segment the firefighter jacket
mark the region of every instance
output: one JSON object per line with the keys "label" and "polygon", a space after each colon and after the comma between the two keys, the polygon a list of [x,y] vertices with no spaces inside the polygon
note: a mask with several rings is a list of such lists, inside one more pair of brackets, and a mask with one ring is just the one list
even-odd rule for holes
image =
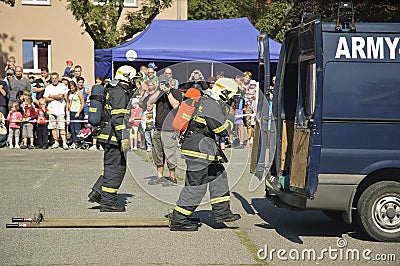
{"label": "firefighter jacket", "polygon": [[120,82],[114,87],[110,86],[106,89],[105,93],[104,118],[104,125],[101,132],[98,136],[98,141],[104,143],[108,143],[112,145],[120,145],[122,139],[129,139],[128,123],[130,112],[130,102],[128,94],[128,85],[123,84]]}
{"label": "firefighter jacket", "polygon": [[194,112],[190,122],[184,139],[181,146],[181,154],[183,159],[194,160],[201,162],[214,163],[222,163],[227,162],[226,156],[217,144],[215,140],[215,135],[224,136],[228,136],[229,131],[233,129],[233,117],[229,115],[228,109],[223,102],[220,102],[206,96],[201,96],[196,109]]}

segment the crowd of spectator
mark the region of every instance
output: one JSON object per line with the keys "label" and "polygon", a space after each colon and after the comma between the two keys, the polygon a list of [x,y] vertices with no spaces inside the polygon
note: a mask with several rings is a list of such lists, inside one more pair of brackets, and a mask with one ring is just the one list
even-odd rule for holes
{"label": "crowd of spectator", "polygon": [[[73,64],[71,60],[66,60],[66,67],[62,76],[55,72],[49,73],[48,67],[42,67],[40,77],[30,73],[24,78],[22,66],[16,65],[15,58],[11,56],[5,68],[6,77],[0,79],[0,147],[28,149],[55,149],[60,147],[66,150],[70,149],[83,148],[91,150],[98,150],[103,148],[97,145],[97,139],[91,136],[91,126],[86,122],[90,103],[89,99],[91,87],[82,75],[82,66]],[[154,138],[158,139],[158,132],[162,130],[162,124],[171,109],[176,108],[182,99],[180,95],[176,96],[179,82],[173,75],[172,69],[167,67],[158,77],[155,64],[151,62],[148,66],[142,65],[137,73],[141,76],[136,79],[137,96],[132,99],[130,117],[129,121],[131,150],[143,149],[149,152],[158,147],[154,147]],[[230,147],[241,149],[252,144],[253,130],[255,124],[254,111],[256,107],[258,94],[258,83],[252,79],[252,73],[248,71],[234,77],[239,88],[231,103],[231,109],[235,116],[234,122],[235,128],[231,135],[227,138],[216,139],[223,150]],[[194,69],[188,79],[192,81],[201,80],[207,80],[212,87],[219,78],[224,77],[224,72],[218,72],[216,76],[206,78],[199,69]],[[109,78],[96,77],[96,84],[104,85],[109,82]],[[169,101],[159,101],[163,91]],[[173,97],[168,98],[171,92]]]}
{"label": "crowd of spectator", "polygon": [[[40,149],[57,148],[61,146],[64,150],[78,148],[78,137],[83,132],[90,131],[90,125],[84,122],[88,115],[88,101],[90,93],[90,88],[87,81],[82,75],[82,68],[79,64],[74,66],[72,60],[67,60],[63,77],[56,72],[50,73],[48,67],[42,67],[40,77],[36,77],[33,73],[29,73],[25,78],[23,74],[23,68],[15,64],[15,57],[11,56],[5,68],[6,77],[0,80],[0,127],[8,129],[0,131],[0,147],[8,146],[10,148],[32,149],[36,148]],[[93,139],[91,149],[101,149]]]}

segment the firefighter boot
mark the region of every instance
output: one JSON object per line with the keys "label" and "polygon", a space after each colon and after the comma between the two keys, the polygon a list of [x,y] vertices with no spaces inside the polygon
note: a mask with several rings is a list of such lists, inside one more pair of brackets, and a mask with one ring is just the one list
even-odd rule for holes
{"label": "firefighter boot", "polygon": [[170,224],[170,231],[198,231],[198,223],[191,223],[187,216],[180,213],[175,210],[174,210],[172,214],[172,216]]}
{"label": "firefighter boot", "polygon": [[226,202],[221,202],[213,204],[212,203],[212,208],[214,215],[214,222],[217,223],[230,222],[235,221],[240,219],[242,217],[238,214],[233,214],[231,210],[230,211],[230,206],[229,201],[224,201]]}
{"label": "firefighter boot", "polygon": [[95,184],[93,186],[92,190],[88,195],[89,201],[91,202],[95,202],[99,204],[101,204],[101,189],[103,180],[103,175],[100,175],[97,180]]}
{"label": "firefighter boot", "polygon": [[124,212],[126,211],[125,206],[122,206],[118,205],[117,200],[117,195],[116,193],[112,193],[104,192],[103,190],[101,197],[101,203],[100,212]]}
{"label": "firefighter boot", "polygon": [[89,201],[91,202],[95,202],[99,204],[101,204],[101,194],[98,192],[94,190],[92,190],[88,195]]}

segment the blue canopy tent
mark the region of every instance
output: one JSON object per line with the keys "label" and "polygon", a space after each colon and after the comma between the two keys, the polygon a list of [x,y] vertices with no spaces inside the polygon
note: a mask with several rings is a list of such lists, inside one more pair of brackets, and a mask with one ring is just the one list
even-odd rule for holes
{"label": "blue canopy tent", "polygon": [[[112,76],[113,68],[116,69],[119,65],[128,64],[137,68],[143,64],[147,65],[148,62],[155,62],[159,69],[175,63],[186,61],[210,61],[221,62],[232,65],[240,69],[247,70],[253,68],[253,73],[257,72],[258,55],[257,38],[259,32],[250,22],[247,18],[239,18],[235,19],[207,20],[153,20],[149,27],[140,34],[128,42],[112,48],[106,49],[95,50],[95,76]],[[270,51],[270,61],[274,63],[278,61],[281,44],[269,39]],[[254,65],[251,68],[249,64]]]}

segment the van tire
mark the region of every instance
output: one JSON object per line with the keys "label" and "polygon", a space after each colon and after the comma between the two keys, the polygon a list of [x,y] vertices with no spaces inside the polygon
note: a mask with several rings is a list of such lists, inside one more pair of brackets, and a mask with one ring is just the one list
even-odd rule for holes
{"label": "van tire", "polygon": [[357,212],[360,225],[367,234],[378,241],[386,241],[390,242],[395,241],[400,241],[400,183],[395,181],[381,181],[370,186],[362,193],[357,205]]}

